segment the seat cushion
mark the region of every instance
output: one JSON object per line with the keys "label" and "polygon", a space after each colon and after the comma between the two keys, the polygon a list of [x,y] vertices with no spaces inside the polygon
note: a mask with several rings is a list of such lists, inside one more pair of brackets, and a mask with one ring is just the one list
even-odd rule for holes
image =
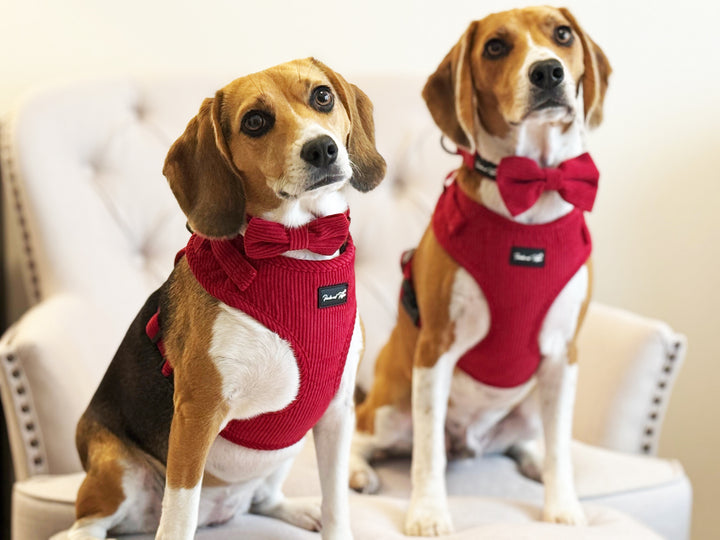
{"label": "seat cushion", "polygon": [[[688,537],[691,500],[690,487],[682,469],[676,462],[612,452],[575,443],[573,449],[578,490],[590,524],[582,530],[583,538],[664,538],[681,540]],[[519,475],[512,461],[502,456],[485,457],[449,463],[447,477],[451,511],[457,533],[449,537],[458,539],[491,538],[576,538],[578,529],[539,522],[542,509],[542,486]],[[35,477],[15,485],[13,497],[13,540],[40,540],[69,527],[73,520],[73,503],[84,474]],[[390,539],[403,538],[402,525],[409,495],[409,459],[396,459],[377,465],[383,487],[379,495],[351,495],[352,525],[356,538]],[[272,519],[257,516],[243,515],[222,526],[199,530],[196,538],[265,538],[310,539],[318,536]],[[320,491],[313,446],[311,440],[296,461],[284,488],[287,496],[319,496]],[[149,539],[153,535],[137,535],[126,537]],[[55,540],[65,537],[60,533]]]}

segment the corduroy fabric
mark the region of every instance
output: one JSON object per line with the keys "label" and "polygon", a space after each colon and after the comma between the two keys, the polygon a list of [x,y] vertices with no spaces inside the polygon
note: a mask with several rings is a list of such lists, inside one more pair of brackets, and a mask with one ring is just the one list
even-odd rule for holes
{"label": "corduroy fabric", "polygon": [[[296,399],[281,411],[265,413],[250,419],[232,420],[220,434],[224,438],[241,446],[261,450],[275,450],[288,447],[298,442],[317,422],[325,412],[339,388],[355,323],[357,309],[356,304],[354,270],[355,247],[349,234],[345,249],[338,257],[325,261],[300,260],[281,256],[264,259],[251,259],[245,254],[242,236],[227,240],[208,240],[193,234],[184,252],[191,270],[197,280],[209,294],[230,306],[246,313],[288,342],[294,352],[300,374],[300,384]],[[321,308],[320,288],[347,283],[346,302]]]}
{"label": "corduroy fabric", "polygon": [[[551,223],[536,225],[526,225],[504,218],[469,198],[453,181],[441,195],[432,218],[433,230],[439,242],[452,258],[472,275],[485,295],[489,306],[491,323],[487,336],[459,360],[458,367],[480,382],[497,387],[513,387],[526,382],[536,371],[541,360],[538,341],[541,326],[547,312],[555,299],[570,279],[588,259],[592,249],[591,238],[585,223],[583,211],[575,209],[565,216]],[[544,250],[543,266],[521,266],[511,263],[512,253],[518,249]]]}
{"label": "corduroy fabric", "polygon": [[248,256],[255,259],[279,256],[288,251],[307,249],[316,253],[328,256],[333,254],[344,244],[349,232],[349,212],[319,217],[302,227],[288,228],[279,223],[269,221],[255,217],[249,219],[247,228],[244,234],[244,247]]}

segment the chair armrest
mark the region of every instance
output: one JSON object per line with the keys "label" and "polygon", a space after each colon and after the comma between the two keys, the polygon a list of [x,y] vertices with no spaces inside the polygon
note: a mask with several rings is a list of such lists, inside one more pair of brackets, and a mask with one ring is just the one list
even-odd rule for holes
{"label": "chair armrest", "polygon": [[661,430],[673,385],[685,357],[686,339],[684,335],[674,332],[667,324],[619,309],[592,302],[579,337],[579,375],[574,422],[574,438],[591,444],[630,453],[656,454]]}
{"label": "chair armrest", "polygon": [[55,474],[73,472],[81,470],[74,443],[75,426],[103,373],[109,359],[111,347],[119,342],[119,336],[113,342],[112,329],[105,322],[103,313],[78,297],[65,294],[52,297],[35,306],[5,332],[0,341],[0,392],[7,425],[16,479],[21,480],[37,474]]}

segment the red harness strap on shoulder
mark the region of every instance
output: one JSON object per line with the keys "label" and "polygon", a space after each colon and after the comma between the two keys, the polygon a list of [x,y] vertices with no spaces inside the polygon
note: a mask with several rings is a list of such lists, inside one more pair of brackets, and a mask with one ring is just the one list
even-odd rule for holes
{"label": "red harness strap on shoulder", "polygon": [[484,294],[489,305],[491,325],[486,337],[459,360],[458,367],[480,382],[497,387],[512,387],[524,383],[535,373],[541,360],[538,340],[541,327],[547,312],[558,295],[589,257],[592,248],[591,239],[582,212],[577,209],[550,224],[524,225],[500,216],[469,198],[456,183],[451,183],[441,195],[432,218],[432,228],[439,242],[452,258],[473,276]]}

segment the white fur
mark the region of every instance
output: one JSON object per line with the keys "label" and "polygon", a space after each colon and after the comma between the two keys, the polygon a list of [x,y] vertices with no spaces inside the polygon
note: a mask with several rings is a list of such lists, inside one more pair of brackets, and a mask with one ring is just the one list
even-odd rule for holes
{"label": "white fur", "polygon": [[570,446],[572,434],[572,418],[577,380],[578,364],[568,365],[566,353],[545,358],[538,375],[541,400],[541,409],[546,451],[542,472],[542,476],[545,487],[545,501],[543,517],[546,521],[578,525],[586,524],[584,513],[579,503],[574,486]]}
{"label": "white fur", "polygon": [[197,525],[201,488],[201,483],[191,488],[172,488],[166,485],[163,500],[163,508],[159,526],[156,535],[156,540],[193,540]]}
{"label": "white fur", "polygon": [[313,429],[321,487],[323,497],[322,506],[322,539],[352,539],[349,520],[348,477],[350,447],[355,424],[354,409],[354,395],[356,374],[363,345],[359,314],[356,318],[353,334],[341,383],[337,393],[326,412]]}
{"label": "white fur", "polygon": [[458,357],[450,351],[441,356],[433,367],[414,367],[412,378],[412,409],[414,433],[413,456],[411,474],[413,489],[404,529],[405,534],[413,536],[422,536],[448,534],[452,531],[452,522],[447,505],[444,475],[446,462],[444,428],[453,367]]}
{"label": "white fur", "polygon": [[299,390],[300,378],[298,366],[289,343],[243,312],[220,302],[220,311],[213,325],[212,336],[209,353],[222,377],[222,391],[225,402],[230,405],[230,412],[223,426],[232,419],[247,419],[263,413],[281,410],[294,400]]}

